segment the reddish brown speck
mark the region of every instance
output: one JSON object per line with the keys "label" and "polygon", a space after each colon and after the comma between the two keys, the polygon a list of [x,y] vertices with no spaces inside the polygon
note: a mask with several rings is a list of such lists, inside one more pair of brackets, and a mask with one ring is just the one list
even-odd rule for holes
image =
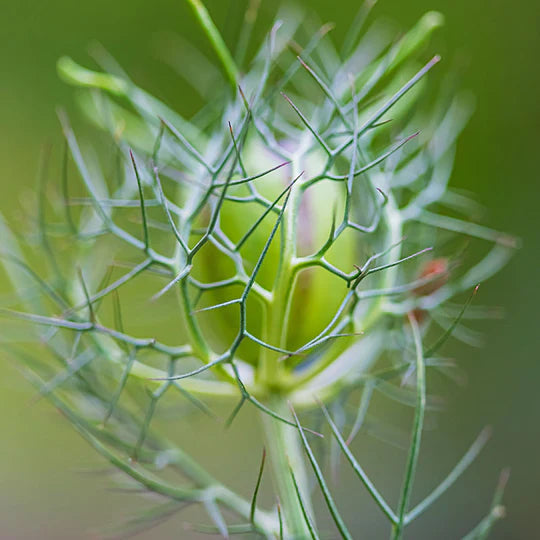
{"label": "reddish brown speck", "polygon": [[426,262],[421,269],[419,277],[420,279],[431,278],[429,282],[419,286],[412,291],[417,296],[426,296],[440,289],[448,281],[449,275],[449,269],[448,260],[445,258],[437,258]]}

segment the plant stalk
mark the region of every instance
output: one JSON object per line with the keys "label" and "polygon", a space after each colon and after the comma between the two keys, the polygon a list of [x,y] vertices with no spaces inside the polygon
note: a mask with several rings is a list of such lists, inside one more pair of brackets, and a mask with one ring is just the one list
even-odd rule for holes
{"label": "plant stalk", "polygon": [[[308,485],[308,479],[301,442],[297,429],[274,418],[263,412],[260,417],[264,435],[266,451],[270,462],[274,486],[280,504],[284,527],[284,538],[302,540],[311,537],[296,490],[291,473],[292,469],[302,498],[303,505],[313,521],[313,515]],[[279,395],[273,395],[266,404],[279,415],[288,418],[290,414],[286,398]]]}
{"label": "plant stalk", "polygon": [[[269,306],[267,323],[264,329],[264,338],[267,342],[283,348],[287,347],[287,338],[288,320],[290,309],[290,290],[289,283],[293,275],[293,262],[296,256],[296,225],[298,210],[302,195],[301,187],[296,185],[291,188],[288,206],[281,224],[282,230],[282,252],[280,256],[280,264],[277,271],[272,301]],[[271,392],[282,386],[284,366],[278,353],[264,349],[260,353],[259,382],[267,386]],[[293,166],[293,176],[297,175],[297,165]]]}

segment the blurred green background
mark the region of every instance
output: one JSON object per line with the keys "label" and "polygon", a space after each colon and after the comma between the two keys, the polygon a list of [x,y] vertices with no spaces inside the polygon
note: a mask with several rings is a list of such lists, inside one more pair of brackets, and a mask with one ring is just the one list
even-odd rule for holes
{"label": "blurred green background", "polygon": [[[430,489],[450,468],[485,424],[493,425],[494,435],[487,449],[449,494],[408,530],[408,538],[456,538],[468,530],[487,511],[500,468],[511,466],[511,479],[506,493],[507,518],[497,526],[493,538],[519,539],[540,538],[540,440],[538,307],[540,303],[539,268],[540,126],[540,3],[532,0],[445,0],[381,0],[375,14],[394,22],[396,28],[407,29],[426,10],[437,9],[446,15],[446,25],[429,48],[442,54],[446,70],[453,69],[461,76],[461,86],[471,89],[477,98],[477,109],[459,144],[453,185],[471,190],[487,208],[486,223],[522,237],[523,247],[504,272],[482,286],[479,303],[504,306],[506,318],[480,325],[487,341],[481,350],[454,345],[450,349],[468,376],[467,386],[449,391],[448,409],[437,417],[437,429],[426,433],[415,495]],[[198,109],[198,99],[169,67],[159,61],[158,48],[166,32],[173,32],[208,51],[207,45],[182,0],[96,0],[92,2],[19,0],[14,2],[1,0],[0,37],[0,137],[1,212],[15,221],[18,206],[26,204],[35,181],[40,148],[51,141],[59,154],[61,139],[54,107],[60,104],[75,112],[72,90],[56,78],[55,59],[66,53],[88,66],[87,47],[94,39],[106,47],[142,87],[148,89],[187,115]],[[97,537],[101,528],[131,515],[145,503],[138,498],[106,490],[112,483],[110,477],[99,472],[100,461],[62,418],[47,403],[29,404],[34,392],[6,356],[1,361],[0,530],[0,539],[84,539]],[[187,426],[197,430],[186,444],[216,471],[232,460],[237,469],[228,468],[227,479],[249,491],[260,452],[246,412],[231,432],[217,434],[203,422]],[[341,500],[360,538],[387,537],[386,530],[358,485],[351,485],[343,478]],[[355,449],[364,465],[386,493],[396,487],[391,468],[392,451],[369,439],[362,439]],[[335,38],[340,40],[359,2],[346,0],[304,2],[311,16],[336,23]],[[207,0],[207,4],[229,43],[233,40],[246,2],[242,0]],[[140,538],[190,538],[195,534],[183,529],[184,514]],[[276,8],[273,0],[262,0],[267,21]],[[215,437],[219,437],[219,454],[215,455]],[[0,283],[0,292],[7,292],[7,283]]]}

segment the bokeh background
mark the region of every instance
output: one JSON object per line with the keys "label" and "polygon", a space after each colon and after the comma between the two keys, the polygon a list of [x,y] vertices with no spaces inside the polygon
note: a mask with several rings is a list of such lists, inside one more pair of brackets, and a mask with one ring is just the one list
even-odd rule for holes
{"label": "bokeh background", "polygon": [[[467,386],[455,388],[449,395],[447,410],[437,416],[437,429],[427,432],[415,492],[418,498],[449,470],[485,424],[493,425],[494,436],[481,457],[451,491],[409,529],[407,538],[458,538],[486,513],[500,468],[511,467],[511,477],[505,497],[507,516],[496,528],[492,538],[521,539],[540,538],[540,369],[539,310],[540,86],[540,3],[534,0],[382,0],[374,13],[405,30],[426,10],[437,9],[446,15],[446,25],[429,47],[445,58],[445,67],[459,73],[462,87],[471,89],[477,99],[477,109],[460,142],[452,185],[470,190],[487,208],[486,223],[522,237],[523,247],[505,270],[481,287],[481,303],[505,307],[505,319],[480,325],[486,339],[482,350],[455,345],[450,349],[468,376]],[[95,0],[86,3],[69,0],[0,0],[0,152],[1,212],[13,221],[35,183],[40,147],[48,142],[61,149],[61,138],[54,108],[60,104],[75,112],[72,90],[57,78],[54,61],[64,53],[88,65],[87,47],[95,40],[105,46],[141,86],[157,94],[185,114],[193,113],[201,103],[172,70],[159,61],[158,50],[165,34],[172,32],[209,51],[207,45],[182,0]],[[98,537],[102,528],[121,521],[143,506],[145,501],[109,490],[112,481],[93,452],[47,403],[29,404],[34,394],[9,357],[0,354],[0,539],[85,539]],[[237,467],[227,466],[225,477],[243,489],[250,491],[260,453],[247,411],[227,434],[193,420],[187,446],[216,472],[232,461]],[[359,538],[387,538],[387,531],[359,485],[350,484],[344,475],[339,496]],[[396,487],[391,451],[368,439],[362,439],[355,449],[367,469],[386,492]],[[335,38],[340,40],[359,2],[350,0],[310,0],[304,3],[311,16],[336,23]],[[228,41],[233,42],[246,0],[207,0],[207,5]],[[204,538],[184,528],[185,513],[169,522],[139,538]],[[273,0],[263,0],[264,16],[268,21],[276,6]],[[0,282],[0,292],[7,291],[7,283]]]}

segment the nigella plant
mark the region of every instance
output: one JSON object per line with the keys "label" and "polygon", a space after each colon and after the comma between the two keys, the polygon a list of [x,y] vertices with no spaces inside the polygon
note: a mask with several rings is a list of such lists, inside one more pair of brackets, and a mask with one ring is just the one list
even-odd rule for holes
{"label": "nigella plant", "polygon": [[[229,51],[200,0],[188,1],[212,45],[223,75],[200,56],[183,60],[207,104],[189,121],[135,84],[108,54],[97,49],[98,72],[62,57],[57,66],[63,79],[79,88],[82,108],[93,123],[109,135],[107,151],[85,150],[64,112],[59,114],[66,145],[54,189],[43,165],[36,213],[25,221],[37,225],[23,242],[0,220],[3,264],[19,299],[2,313],[25,321],[35,334],[35,345],[13,350],[26,375],[100,455],[144,490],[159,496],[159,504],[137,518],[137,525],[157,523],[189,503],[201,503],[211,519],[210,529],[226,537],[238,532],[268,538],[322,538],[331,525],[313,512],[314,489],[320,491],[334,530],[330,537],[357,538],[354,527],[342,517],[323,463],[325,448],[348,463],[396,538],[455,482],[480,451],[488,436],[483,431],[448,476],[415,506],[410,504],[422,436],[430,372],[453,375],[453,364],[440,353],[450,335],[470,341],[473,336],[463,323],[488,311],[470,304],[479,284],[505,265],[515,246],[513,238],[468,220],[478,207],[461,192],[449,189],[456,140],[471,111],[471,99],[444,80],[437,91],[429,81],[441,58],[424,56],[431,34],[443,22],[440,14],[429,12],[406,34],[391,43],[368,23],[373,2],[365,2],[340,48],[331,41],[329,24],[312,31],[294,11],[284,11],[254,56],[249,56],[258,1],[250,3],[234,55]],[[240,494],[228,488],[176,442],[170,422],[160,421],[160,405],[179,403],[213,416],[217,401],[224,425],[231,425],[242,408],[253,408],[262,425],[264,454],[252,493]],[[353,453],[351,442],[362,429],[376,392],[413,408],[410,442],[398,505],[391,505]],[[488,514],[466,538],[484,538],[502,513],[503,476]],[[267,460],[276,504],[261,506],[258,495]],[[39,273],[30,266],[36,252],[43,260]]]}

